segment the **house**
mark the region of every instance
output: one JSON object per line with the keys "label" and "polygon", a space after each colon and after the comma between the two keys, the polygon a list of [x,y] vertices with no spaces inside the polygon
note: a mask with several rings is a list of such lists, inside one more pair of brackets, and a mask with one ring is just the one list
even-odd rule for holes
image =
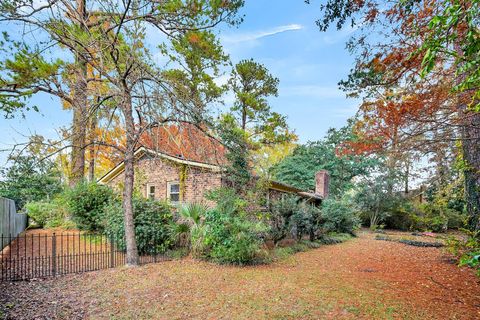
{"label": "house", "polygon": [[[153,129],[141,139],[139,148],[135,151],[136,167],[135,183],[145,197],[161,200],[167,200],[174,203],[204,202],[211,205],[205,198],[205,192],[226,185],[225,172],[224,168],[227,162],[225,155],[225,148],[214,138],[207,135],[195,126],[182,123],[181,127],[174,125]],[[275,181],[270,181],[266,197],[267,203],[275,199],[279,199],[285,195],[291,194],[299,196],[307,201],[318,205],[328,194],[328,173],[323,170],[316,173],[316,188],[314,192],[300,189]],[[115,188],[122,187],[124,176],[124,164],[120,163],[99,179],[99,183],[109,185]]]}

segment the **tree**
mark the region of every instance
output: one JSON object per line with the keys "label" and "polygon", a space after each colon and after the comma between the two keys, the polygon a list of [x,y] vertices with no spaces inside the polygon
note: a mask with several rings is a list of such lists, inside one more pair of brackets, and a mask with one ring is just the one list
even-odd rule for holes
{"label": "tree", "polygon": [[27,202],[45,200],[50,200],[55,195],[59,193],[63,190],[63,186],[60,174],[56,168],[54,163],[49,159],[42,159],[39,155],[32,152],[11,155],[8,160],[12,162],[10,167],[0,169],[1,180],[0,181],[0,196],[14,200],[18,210],[21,210]]}
{"label": "tree", "polygon": [[367,173],[369,168],[376,164],[376,159],[369,157],[359,156],[342,152],[345,143],[352,139],[352,128],[353,122],[351,119],[348,125],[340,129],[330,129],[327,134],[327,137],[322,140],[306,143],[308,144],[298,146],[293,152],[277,165],[273,169],[274,175],[277,180],[305,190],[315,190],[315,174],[320,170],[327,170],[331,177],[331,182],[330,191],[333,196],[340,196],[351,187],[353,178]]}
{"label": "tree", "polygon": [[[92,21],[88,28],[68,23],[67,17],[71,14],[68,4],[56,5],[55,1],[50,2],[23,18],[33,25],[38,25],[37,20],[48,21],[49,31],[54,39],[62,39],[61,43],[75,54],[82,57],[93,68],[100,79],[107,84],[108,91],[102,95],[101,102],[112,101],[115,107],[113,111],[119,115],[125,130],[125,143],[123,147],[113,146],[123,154],[124,169],[123,206],[127,254],[127,265],[138,265],[138,257],[133,220],[133,205],[132,200],[134,181],[135,152],[141,137],[151,129],[172,122],[183,120],[198,124],[206,117],[207,111],[204,102],[210,99],[209,86],[202,86],[201,83],[211,83],[215,72],[205,67],[205,62],[214,61],[209,66],[221,63],[221,59],[216,55],[218,42],[209,30],[223,22],[230,24],[239,23],[236,14],[243,1],[220,1],[194,0],[182,1],[170,0],[159,3],[154,1],[128,1],[120,3],[92,0],[89,6],[93,10],[86,12],[87,20],[82,20],[82,24]],[[163,55],[175,66],[174,70],[160,67],[150,53],[150,47],[160,47]],[[148,28],[155,30],[162,35],[163,43],[148,43],[146,32]],[[181,95],[180,89],[183,81],[189,81],[182,86],[198,89],[193,95]],[[24,8],[18,6],[12,11],[16,14],[21,13]],[[172,75],[187,75],[192,77],[172,77]],[[96,17],[91,21],[87,17]],[[193,70],[198,72],[194,77]]]}
{"label": "tree", "polygon": [[264,145],[257,149],[253,151],[251,156],[253,165],[253,169],[257,175],[267,180],[273,179],[274,171],[275,166],[283,160],[293,152],[297,146],[296,142],[291,141],[270,145]]}
{"label": "tree", "polygon": [[[332,22],[337,22],[337,28],[342,28],[348,20],[359,29],[347,45],[356,58],[355,66],[347,80],[340,83],[350,94],[363,97],[361,110],[364,124],[358,131],[366,139],[358,145],[365,150],[377,150],[388,147],[394,150],[418,150],[426,154],[432,154],[439,144],[448,141],[459,141],[458,150],[464,163],[466,201],[472,229],[480,229],[480,139],[480,113],[473,110],[478,100],[478,39],[478,1],[394,1],[385,3],[377,1],[360,2],[356,1],[329,1],[322,7],[323,17],[317,22],[321,30],[326,30]],[[404,134],[401,139],[384,139],[387,131]]]}
{"label": "tree", "polygon": [[230,78],[229,83],[235,95],[236,100],[230,111],[235,115],[238,126],[243,130],[248,133],[248,138],[253,142],[260,142],[264,144],[290,141],[296,136],[290,132],[285,117],[276,112],[273,112],[268,102],[269,97],[278,95],[278,89],[279,79],[271,75],[265,66],[252,60],[243,60],[236,64]]}
{"label": "tree", "polygon": [[[56,4],[56,1],[47,1],[44,5],[28,1],[0,1],[0,19],[4,22],[14,21],[23,24],[24,30],[34,28],[47,40],[27,42],[28,36],[19,40],[13,39],[4,31],[4,58],[0,64],[3,72],[0,78],[0,107],[7,115],[11,115],[16,111],[25,109],[31,97],[40,92],[47,93],[56,97],[73,108],[73,120],[69,136],[71,151],[69,184],[73,186],[84,178],[85,164],[86,133],[88,118],[88,114],[95,110],[96,105],[90,105],[88,97],[89,93],[88,88],[95,79],[88,79],[87,70],[88,64],[85,53],[86,48],[80,48],[80,42],[72,46],[68,41],[69,37],[63,37],[57,32],[60,27],[51,21],[62,21],[63,25],[69,25],[72,30],[78,28],[87,33],[92,21],[86,13],[86,0],[76,0],[76,6],[68,4],[64,6]],[[45,10],[51,6],[60,10],[52,10],[49,15],[42,15]],[[64,60],[50,57],[57,57],[56,50],[63,51]],[[58,12],[65,16],[57,17]],[[65,51],[71,53],[69,58]],[[38,111],[37,106],[32,107]]]}
{"label": "tree", "polygon": [[385,167],[380,166],[375,172],[365,177],[355,185],[354,192],[353,201],[360,211],[361,213],[366,214],[369,220],[369,225],[371,229],[376,229],[390,214],[400,199],[399,194],[392,191],[392,185],[397,184],[399,179],[398,175],[392,174],[392,171]]}

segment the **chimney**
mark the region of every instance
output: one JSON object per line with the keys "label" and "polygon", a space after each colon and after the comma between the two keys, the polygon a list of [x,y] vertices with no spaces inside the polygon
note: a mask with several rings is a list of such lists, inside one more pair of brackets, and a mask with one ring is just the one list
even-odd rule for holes
{"label": "chimney", "polygon": [[315,178],[316,182],[315,193],[316,194],[320,196],[324,199],[328,198],[329,190],[329,175],[328,171],[324,170],[321,170],[316,173]]}

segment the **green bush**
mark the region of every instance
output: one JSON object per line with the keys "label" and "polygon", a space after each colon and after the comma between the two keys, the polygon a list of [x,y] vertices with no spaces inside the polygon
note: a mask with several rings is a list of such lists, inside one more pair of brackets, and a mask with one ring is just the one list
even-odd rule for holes
{"label": "green bush", "polygon": [[62,198],[58,198],[50,202],[41,201],[35,202],[30,202],[25,205],[26,210],[28,215],[38,226],[48,228],[52,228],[59,227],[65,224],[66,218],[70,215],[67,207]]}
{"label": "green bush", "polygon": [[283,239],[287,237],[290,231],[290,221],[292,216],[297,212],[298,208],[297,202],[299,198],[291,196],[289,196],[280,200],[272,202],[271,208],[269,213],[267,214],[266,219],[270,227],[269,237],[273,240],[274,244],[276,244]]}
{"label": "green bush", "polygon": [[[140,254],[145,254],[162,253],[173,246],[174,240],[170,232],[173,219],[171,208],[166,202],[162,202],[141,198],[134,198],[133,202],[134,210],[134,219],[137,247]],[[125,234],[123,208],[120,202],[112,202],[105,208],[102,222],[101,222],[104,233],[115,241],[120,250],[126,250],[126,245],[124,235]]]}
{"label": "green bush", "polygon": [[466,234],[462,237],[450,237],[447,241],[447,248],[450,252],[458,257],[460,266],[468,266],[472,268],[476,269],[478,277],[480,274],[480,231],[472,231],[463,229],[461,230]]}
{"label": "green bush", "polygon": [[342,199],[338,200],[339,199],[330,198],[332,199],[327,199],[323,202],[321,210],[321,226],[326,232],[330,232],[347,233],[353,234],[356,229],[360,226],[360,220],[354,210],[346,201]]}
{"label": "green bush", "polygon": [[91,231],[101,231],[102,227],[101,222],[104,209],[114,198],[114,194],[111,188],[107,186],[95,183],[91,183],[83,182],[85,183],[80,183],[72,189],[66,192],[66,197],[70,211],[72,215],[72,219],[77,225],[79,229]]}
{"label": "green bush", "polygon": [[262,253],[262,247],[263,239],[268,229],[266,225],[248,216],[245,210],[246,203],[236,195],[234,191],[230,189],[221,188],[210,194],[209,198],[216,201],[217,205],[215,209],[206,211],[200,225],[196,228],[192,230],[191,238],[192,246],[192,252],[195,256],[212,260],[219,263],[244,265],[256,261]]}
{"label": "green bush", "polygon": [[319,231],[320,224],[320,220],[321,214],[320,209],[312,205],[308,204],[304,202],[298,203],[297,209],[290,219],[289,225],[290,233],[298,240],[302,239],[303,235],[308,235],[312,242],[315,238],[315,234],[318,229]]}
{"label": "green bush", "polygon": [[439,201],[425,203],[416,205],[412,218],[414,222],[411,229],[425,231],[444,232],[448,229],[458,229],[464,227],[466,220],[466,215],[448,207],[446,204]]}

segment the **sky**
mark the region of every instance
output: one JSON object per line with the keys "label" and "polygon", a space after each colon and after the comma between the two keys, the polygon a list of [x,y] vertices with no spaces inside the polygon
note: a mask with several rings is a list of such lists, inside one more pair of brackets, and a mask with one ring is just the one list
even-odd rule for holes
{"label": "sky", "polygon": [[[225,50],[230,56],[233,63],[250,58],[265,65],[273,75],[280,79],[279,96],[269,100],[273,110],[287,116],[289,125],[297,134],[301,143],[322,139],[329,127],[342,127],[348,118],[354,115],[357,109],[358,101],[346,98],[344,93],[338,89],[338,82],[346,78],[350,69],[353,65],[353,59],[345,49],[345,43],[352,30],[338,31],[334,29],[321,33],[315,24],[316,19],[320,16],[319,1],[313,1],[309,6],[302,0],[247,0],[241,12],[244,16],[244,22],[236,28],[221,28],[220,38]],[[49,138],[58,138],[58,129],[62,126],[67,126],[71,121],[72,113],[61,108],[60,100],[41,93],[33,98],[32,103],[40,106],[40,112],[25,112],[25,118],[18,116],[13,119],[0,118],[0,150],[9,149],[15,144],[27,141],[30,135],[39,134]],[[0,152],[0,167],[6,164],[7,152]],[[227,96],[224,103],[232,103],[232,98]]]}

